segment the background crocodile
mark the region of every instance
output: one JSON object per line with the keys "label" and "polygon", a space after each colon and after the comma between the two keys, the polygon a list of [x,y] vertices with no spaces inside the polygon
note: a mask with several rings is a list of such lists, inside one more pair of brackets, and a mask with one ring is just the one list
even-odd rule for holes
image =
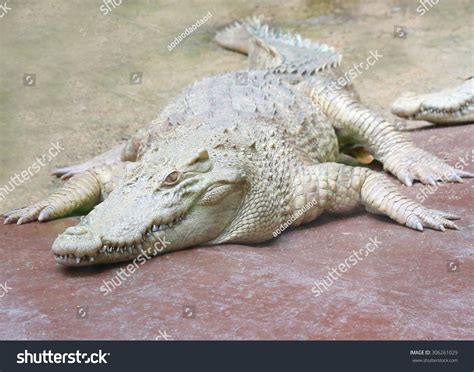
{"label": "background crocodile", "polygon": [[148,129],[141,131],[127,143],[78,166],[56,169],[55,174],[71,179],[58,191],[39,203],[7,213],[5,223],[44,221],[95,208],[76,226],[68,229],[55,240],[53,248],[57,262],[69,265],[118,262],[132,259],[142,254],[155,254],[203,244],[216,244],[226,242],[260,242],[272,238],[272,233],[293,215],[299,215],[293,226],[311,221],[324,212],[346,212],[360,204],[372,212],[385,214],[400,223],[420,231],[425,226],[440,230],[457,227],[450,219],[458,218],[451,214],[428,209],[400,194],[386,176],[364,168],[339,164],[335,161],[353,164],[353,160],[338,152],[338,137],[350,136],[367,147],[388,170],[409,186],[416,179],[432,185],[438,178],[456,182],[473,174],[456,169],[417,147],[391,124],[359,103],[357,95],[351,85],[334,89],[334,82],[342,75],[339,69],[341,57],[333,48],[293,35],[274,32],[255,18],[233,25],[217,35],[217,41],[224,47],[249,54],[250,70],[230,73],[209,78],[195,84],[165,108]]}
{"label": "background crocodile", "polygon": [[414,120],[425,120],[433,123],[442,124],[470,123],[474,122],[474,77],[470,77],[457,87],[449,88],[435,93],[418,95],[412,92],[406,92],[393,103],[392,108],[392,113],[402,118]]}

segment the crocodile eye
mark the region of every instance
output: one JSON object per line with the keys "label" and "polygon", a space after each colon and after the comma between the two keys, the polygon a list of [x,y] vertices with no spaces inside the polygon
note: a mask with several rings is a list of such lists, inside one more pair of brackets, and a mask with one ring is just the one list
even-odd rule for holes
{"label": "crocodile eye", "polygon": [[174,184],[178,181],[180,174],[178,171],[174,170],[168,174],[164,180],[164,184],[169,186]]}

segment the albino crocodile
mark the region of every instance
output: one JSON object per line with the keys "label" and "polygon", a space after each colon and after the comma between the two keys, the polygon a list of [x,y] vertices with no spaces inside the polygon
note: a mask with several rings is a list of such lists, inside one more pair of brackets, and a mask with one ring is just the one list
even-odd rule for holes
{"label": "albino crocodile", "polygon": [[438,124],[447,124],[470,123],[474,123],[474,77],[470,77],[464,81],[461,85],[453,88],[449,88],[436,93],[417,95],[412,92],[406,92],[393,103],[392,108],[392,113],[402,118],[414,120],[423,120]]}
{"label": "albino crocodile", "polygon": [[81,165],[57,169],[54,174],[69,179],[62,188],[41,202],[5,214],[5,223],[45,221],[81,212],[89,212],[77,226],[66,229],[54,242],[52,248],[57,262],[67,265],[84,265],[113,263],[205,244],[262,242],[272,238],[275,231],[292,216],[298,216],[292,226],[310,222],[324,212],[347,212],[360,205],[371,212],[385,214],[399,223],[420,231],[425,227],[441,230],[458,228],[451,220],[459,217],[452,214],[427,208],[401,194],[387,176],[364,167],[352,166],[355,160],[339,152],[338,138],[351,136],[383,163],[385,168],[408,186],[415,180],[433,185],[437,179],[461,183],[461,177],[470,177],[474,174],[456,169],[416,146],[392,124],[360,103],[352,85],[327,90],[343,74],[339,68],[341,57],[332,47],[293,35],[273,31],[256,17],[236,23],[217,34],[216,40],[222,47],[249,54],[250,67],[248,71],[232,72],[210,77],[194,84],[164,108],[148,129],[139,131],[131,140]]}

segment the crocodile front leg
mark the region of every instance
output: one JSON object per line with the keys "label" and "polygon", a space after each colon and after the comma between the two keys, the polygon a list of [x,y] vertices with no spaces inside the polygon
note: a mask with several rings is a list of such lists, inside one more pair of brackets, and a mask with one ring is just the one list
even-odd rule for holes
{"label": "crocodile front leg", "polygon": [[294,198],[299,208],[312,200],[316,201],[314,208],[307,210],[300,223],[308,222],[324,211],[339,213],[349,211],[360,205],[364,206],[368,212],[386,215],[397,222],[410,228],[422,231],[424,226],[443,231],[447,228],[454,229],[459,228],[450,220],[460,218],[452,214],[436,210],[429,209],[401,194],[387,176],[362,167],[353,167],[335,163],[326,163],[318,165],[306,167],[301,182],[300,193]]}
{"label": "crocodile front leg", "polygon": [[124,143],[113,147],[113,148],[91,159],[80,164],[57,168],[52,171],[52,175],[57,176],[64,180],[68,179],[72,176],[89,170],[95,168],[107,165],[113,166],[122,162],[133,162],[137,161],[139,151],[146,138],[148,133],[147,129],[141,129],[136,132],[134,136]]}
{"label": "crocodile front leg", "polygon": [[82,163],[70,166],[61,167],[53,169],[51,173],[53,175],[59,177],[64,180],[66,180],[70,178],[74,175],[82,173],[87,171],[95,167],[98,167],[102,165],[110,165],[122,161],[122,154],[125,150],[126,144],[122,144],[116,146],[109,150],[93,158]]}
{"label": "crocodile front leg", "polygon": [[461,177],[474,177],[473,173],[468,172],[454,168],[435,156],[415,146],[405,133],[399,132],[394,125],[358,102],[343,90],[332,91],[324,87],[328,87],[328,81],[319,84],[318,94],[313,94],[313,98],[320,106],[333,123],[336,128],[354,137],[368,147],[375,157],[384,164],[384,168],[393,174],[405,185],[411,186],[414,180],[418,180],[425,184],[435,185],[436,181],[451,182],[462,182]]}
{"label": "crocodile front leg", "polygon": [[92,208],[103,200],[113,189],[125,173],[126,163],[118,163],[120,164],[106,165],[99,167],[74,175],[57,191],[53,193],[45,199],[26,207],[15,209],[2,215],[5,217],[4,224],[16,223],[21,224],[36,221],[47,221],[75,214],[80,214],[89,212]]}

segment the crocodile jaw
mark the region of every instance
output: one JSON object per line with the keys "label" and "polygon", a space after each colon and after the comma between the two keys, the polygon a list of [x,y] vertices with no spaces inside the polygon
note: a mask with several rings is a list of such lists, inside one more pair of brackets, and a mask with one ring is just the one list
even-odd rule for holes
{"label": "crocodile jaw", "polygon": [[170,250],[170,243],[166,236],[169,229],[181,230],[179,225],[186,217],[181,217],[167,224],[152,224],[151,227],[146,229],[140,241],[126,241],[122,243],[113,242],[103,243],[98,234],[94,234],[91,230],[81,225],[69,228],[55,240],[52,246],[56,262],[68,266],[85,266],[97,264],[106,264],[133,260],[141,255],[147,259]]}
{"label": "crocodile jaw", "polygon": [[474,78],[470,77],[461,85],[454,88],[449,88],[439,92],[430,94],[417,95],[411,92],[406,92],[393,103],[392,108],[392,113],[402,118],[414,120],[424,120],[439,124],[446,123],[468,123],[474,121]]}
{"label": "crocodile jaw", "polygon": [[408,118],[412,118],[421,111],[423,102],[423,97],[410,92],[405,93],[394,102],[391,108],[391,112],[396,115],[400,117],[408,119]]}
{"label": "crocodile jaw", "polygon": [[[176,208],[165,208],[161,205],[155,205],[153,200],[139,199],[140,203],[144,203],[141,208],[127,206],[119,204],[120,198],[111,196],[98,207],[77,226],[69,228],[55,240],[52,247],[57,263],[68,266],[85,266],[99,264],[107,264],[133,260],[141,256],[147,259],[160,254],[209,242],[218,237],[237,215],[244,193],[243,183],[235,182],[214,185],[206,188],[204,192],[191,203],[184,203]],[[117,208],[122,212],[114,217],[113,208]],[[109,207],[113,210],[105,214],[108,218],[104,218],[104,213]],[[220,194],[216,201],[216,193]]]}

